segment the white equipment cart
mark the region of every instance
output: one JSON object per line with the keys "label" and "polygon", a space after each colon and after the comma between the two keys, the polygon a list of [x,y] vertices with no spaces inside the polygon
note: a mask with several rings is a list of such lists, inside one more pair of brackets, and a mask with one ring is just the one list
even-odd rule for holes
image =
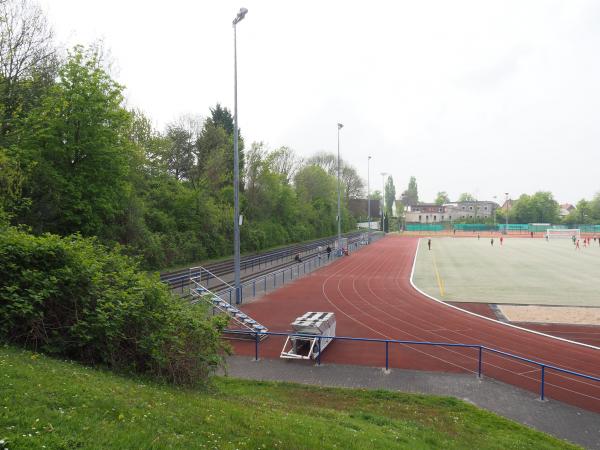
{"label": "white equipment cart", "polygon": [[[288,336],[281,353],[280,357],[287,359],[316,359],[320,353],[329,345],[335,335],[336,321],[334,312],[307,312],[302,316],[297,318],[291,325],[294,333],[301,334],[312,335],[307,337],[299,336]],[[329,336],[326,338],[319,338],[319,336]]]}

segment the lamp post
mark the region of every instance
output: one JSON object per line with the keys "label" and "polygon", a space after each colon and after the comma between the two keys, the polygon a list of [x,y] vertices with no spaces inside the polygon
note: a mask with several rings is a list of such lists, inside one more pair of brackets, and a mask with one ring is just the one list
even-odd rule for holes
{"label": "lamp post", "polygon": [[383,172],[381,173],[382,179],[382,200],[381,205],[382,225],[382,230],[385,235],[384,213],[385,201],[385,176],[389,174]]}
{"label": "lamp post", "polygon": [[367,243],[370,244],[370,235],[371,235],[370,231],[371,229],[370,224],[371,220],[370,197],[370,164],[371,156],[368,156],[368,176],[367,178],[368,182],[367,186],[368,208],[368,230]]}
{"label": "lamp post", "polygon": [[505,194],[506,198],[505,205],[506,203],[505,220],[505,233],[503,234],[508,234],[508,195],[509,195],[507,191]]}
{"label": "lamp post", "polygon": [[236,293],[235,298],[236,304],[241,303],[240,278],[240,235],[239,192],[239,163],[238,140],[238,122],[237,99],[237,52],[236,29],[236,25],[244,18],[248,11],[246,8],[241,8],[232,23],[234,32],[234,137],[234,205],[234,284]]}
{"label": "lamp post", "polygon": [[[494,232],[496,229],[496,211],[494,206],[493,216],[494,224]],[[493,196],[494,202],[495,204],[498,196]]]}
{"label": "lamp post", "polygon": [[341,231],[341,199],[340,176],[340,131],[342,127],[343,129],[343,124],[339,123],[337,125],[338,134],[337,132],[337,173],[338,201],[337,208],[338,230],[338,251],[340,255],[342,254]]}

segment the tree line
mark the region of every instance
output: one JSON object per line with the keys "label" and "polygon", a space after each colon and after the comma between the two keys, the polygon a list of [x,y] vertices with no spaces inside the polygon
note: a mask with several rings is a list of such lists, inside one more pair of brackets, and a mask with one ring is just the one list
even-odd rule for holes
{"label": "tree line", "polygon": [[[496,210],[496,217],[482,218],[467,218],[456,221],[474,222],[475,221],[504,222],[508,214],[508,223],[547,223],[573,225],[582,224],[600,224],[600,191],[591,200],[581,199],[566,216],[561,217],[559,204],[554,198],[553,193],[546,191],[539,191],[531,195],[523,193],[516,199],[510,201],[508,207],[501,207]],[[416,179],[413,175],[409,181],[407,189],[401,194],[401,198],[397,205],[396,212],[403,211],[404,207],[418,205],[419,199]],[[452,202],[446,191],[438,191],[434,203],[441,205]],[[466,192],[460,194],[456,202],[474,202],[478,200],[490,200],[488,199],[478,199],[473,194]],[[386,199],[388,194],[388,186],[386,184]],[[389,189],[392,193],[393,181]]]}
{"label": "tree line", "polygon": [[[121,245],[127,253],[140,257],[145,268],[156,269],[232,254],[233,227],[233,119],[229,110],[219,104],[211,108],[206,117],[182,116],[159,131],[153,127],[151,118],[139,110],[125,108],[123,94],[125,87],[112,78],[101,46],[77,46],[64,53],[54,45],[52,31],[39,6],[25,1],[14,0],[0,3],[0,222],[27,227],[34,234],[51,233],[66,235],[96,236],[104,243]],[[253,143],[247,148],[240,132],[240,210],[245,219],[241,228],[241,250],[248,252],[283,244],[336,234],[337,228],[337,161],[335,155],[323,152],[304,160],[288,147],[270,149],[262,143]],[[344,200],[363,195],[363,183],[354,168],[341,160],[341,188]],[[341,218],[344,231],[354,229],[355,223],[343,200]]]}

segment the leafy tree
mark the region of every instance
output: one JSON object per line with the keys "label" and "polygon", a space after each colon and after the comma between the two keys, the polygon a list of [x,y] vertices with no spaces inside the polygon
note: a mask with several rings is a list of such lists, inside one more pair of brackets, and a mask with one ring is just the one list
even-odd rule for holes
{"label": "leafy tree", "polygon": [[381,191],[375,190],[370,193],[370,198],[373,200],[381,200],[382,198],[382,196]]}
{"label": "leafy tree", "polygon": [[28,205],[27,199],[23,198],[22,193],[22,186],[25,178],[22,170],[18,162],[12,158],[0,147],[0,225],[9,223],[9,219],[22,208]]}
{"label": "leafy tree", "polygon": [[458,202],[473,202],[477,200],[475,198],[472,194],[468,193],[464,192],[466,193],[461,193],[458,199]]}
{"label": "leafy tree", "polygon": [[595,194],[593,198],[590,202],[591,216],[594,221],[596,223],[600,221],[600,192],[599,192]]}
{"label": "leafy tree", "polygon": [[[337,196],[336,181],[334,177],[328,174],[321,167],[314,165],[307,165],[298,171],[294,180],[298,198],[301,203],[310,205],[310,211],[306,211],[309,222],[319,235],[333,234],[336,230],[337,200]],[[343,224],[348,222],[342,219]]]}
{"label": "leafy tree", "polygon": [[211,373],[223,365],[227,347],[222,342],[220,334],[226,324],[222,318],[210,318],[202,305],[190,305],[173,296],[159,279],[140,271],[134,261],[115,250],[106,249],[94,239],[71,236],[64,238],[48,234],[38,237],[11,228],[0,234],[0,272],[4,275],[0,281],[0,340],[23,345],[41,351],[74,359],[91,364],[100,364],[120,370],[131,371],[156,377],[179,385],[194,385],[203,383]]}
{"label": "leafy tree", "polygon": [[169,172],[169,165],[170,158],[169,154],[172,148],[172,144],[168,138],[164,136],[153,128],[151,120],[141,110],[134,109],[130,111],[131,120],[129,134],[129,139],[138,149],[142,156],[142,160],[138,168],[142,174],[149,176],[160,176]]}
{"label": "leafy tree", "polygon": [[60,68],[60,81],[51,88],[39,107],[32,112],[26,123],[29,132],[23,139],[25,160],[32,163],[32,175],[23,190],[32,200],[32,208],[25,220],[33,226],[36,231],[50,231],[65,234],[80,231],[84,234],[105,236],[104,231],[106,223],[115,223],[124,209],[124,200],[130,195],[129,172],[134,152],[128,137],[130,126],[130,115],[120,106],[123,100],[122,89],[98,64],[97,54],[77,46],[69,55],[67,62]]}
{"label": "leafy tree", "polygon": [[408,185],[408,189],[403,192],[401,196],[402,203],[407,206],[412,206],[417,205],[419,200],[418,197],[418,189],[416,179],[414,176],[411,176]]}
{"label": "leafy tree", "polygon": [[[324,171],[330,175],[337,176],[337,158],[334,153],[320,152],[307,159],[307,164],[321,167]],[[343,163],[340,158],[340,169]]]}
{"label": "leafy tree", "polygon": [[166,167],[169,173],[179,180],[186,180],[196,184],[200,175],[200,170],[196,165],[196,161],[200,161],[197,154],[197,143],[202,131],[203,121],[200,117],[196,117],[191,115],[182,115],[174,122],[167,125],[165,137],[167,145],[163,150],[161,156]]}
{"label": "leafy tree", "polygon": [[[225,169],[232,175],[226,177],[233,181],[233,161],[234,157],[233,150],[233,140],[234,122],[233,117],[229,110],[217,103],[215,107],[210,109],[211,115],[207,120],[208,129],[214,127],[222,129],[229,140],[229,146],[224,153],[216,158],[222,159],[223,155],[226,159]],[[240,129],[238,129],[238,145],[239,167],[240,174],[243,173],[245,163],[244,142]],[[202,151],[199,157],[210,158],[212,151],[219,152],[224,151],[220,146],[212,147],[203,147],[198,147]],[[243,189],[243,182],[240,180],[240,189]]]}
{"label": "leafy tree", "polygon": [[559,206],[550,192],[537,192],[531,196],[526,194],[522,194],[513,206],[509,213],[515,223],[558,223],[558,218]]}
{"label": "leafy tree", "polygon": [[588,224],[593,222],[593,211],[591,202],[584,199],[581,199],[576,206],[575,215],[577,218],[577,222],[581,224]]}
{"label": "leafy tree", "polygon": [[53,33],[41,9],[37,4],[21,0],[5,0],[0,3],[0,145],[6,145],[10,141],[6,138],[18,123],[33,107],[37,106],[42,95],[55,81],[57,66],[56,50],[53,44]]}
{"label": "leafy tree", "polygon": [[355,168],[351,166],[345,165],[342,168],[340,176],[340,181],[342,185],[343,193],[346,199],[355,198],[361,198],[363,194],[364,190],[364,183],[358,174]]}
{"label": "leafy tree", "polygon": [[166,137],[169,143],[169,148],[166,154],[166,161],[169,172],[178,180],[191,180],[194,163],[194,145],[191,132],[182,127],[172,124],[167,127]]}
{"label": "leafy tree", "polygon": [[214,108],[210,108],[211,115],[210,120],[214,125],[219,126],[225,130],[228,135],[233,135],[234,129],[234,123],[233,116],[227,108],[223,108],[218,102]]}
{"label": "leafy tree", "polygon": [[324,201],[332,203],[336,198],[336,182],[335,178],[325,172],[321,167],[310,164],[299,170],[294,180],[298,195],[302,200],[310,202],[317,201]]}
{"label": "leafy tree", "polygon": [[[209,190],[213,195],[219,195],[225,189],[232,190],[233,178],[233,157],[231,137],[227,135],[224,129],[215,125],[208,120],[204,125],[203,129],[197,143],[197,168],[199,175]],[[244,173],[243,168],[240,168],[240,173]],[[242,184],[244,177],[240,177]],[[234,198],[232,193],[231,200]]]}
{"label": "leafy tree", "polygon": [[450,202],[450,199],[446,191],[441,191],[439,192],[438,192],[436,197],[435,202],[437,205],[442,205]]}
{"label": "leafy tree", "polygon": [[395,201],[395,197],[396,193],[394,184],[392,176],[388,176],[385,186],[385,203],[386,213],[387,217],[393,217],[393,208]]}
{"label": "leafy tree", "polygon": [[283,180],[287,184],[291,183],[295,175],[302,165],[302,159],[296,154],[294,150],[285,146],[283,146],[269,153],[269,163],[272,170],[283,176]]}

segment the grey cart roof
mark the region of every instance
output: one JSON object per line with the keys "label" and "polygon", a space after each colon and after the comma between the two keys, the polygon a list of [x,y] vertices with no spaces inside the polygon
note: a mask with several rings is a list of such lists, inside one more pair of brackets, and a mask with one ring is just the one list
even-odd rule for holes
{"label": "grey cart roof", "polygon": [[332,312],[308,312],[296,319],[291,325],[295,332],[318,335],[326,335],[327,330],[331,329],[331,326],[335,324],[335,314]]}

